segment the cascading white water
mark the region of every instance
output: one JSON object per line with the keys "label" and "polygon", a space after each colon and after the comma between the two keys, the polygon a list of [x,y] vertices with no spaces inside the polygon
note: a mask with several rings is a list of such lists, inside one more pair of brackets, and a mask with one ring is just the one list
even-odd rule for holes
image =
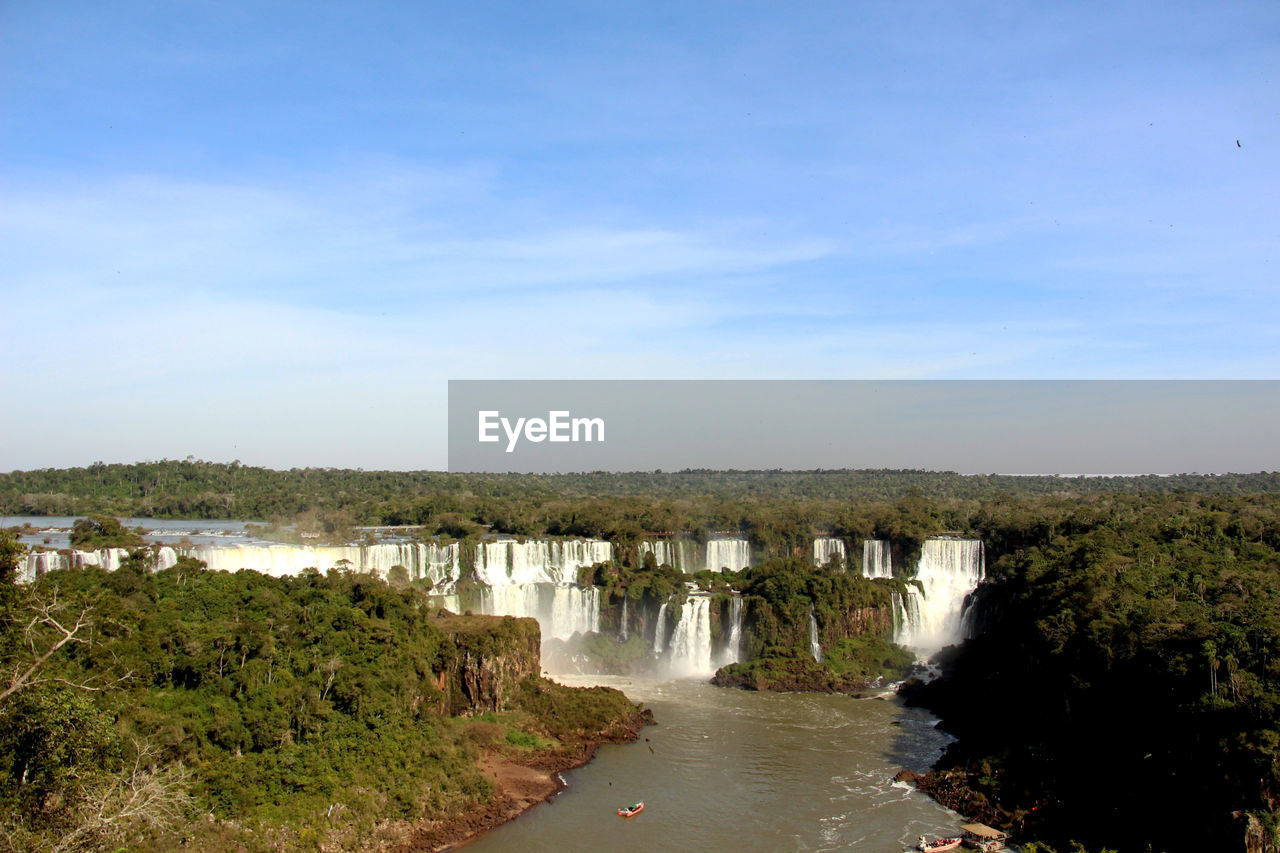
{"label": "cascading white water", "polygon": [[892,593],[892,611],[893,635],[895,642],[899,642],[909,629],[910,626],[920,623],[919,596],[915,594],[909,594],[905,599],[897,593]]}
{"label": "cascading white water", "polygon": [[657,565],[668,565],[687,574],[695,572],[703,567],[696,562],[696,547],[694,543],[686,539],[668,539],[640,540],[638,544],[640,558],[643,563],[644,554],[653,553]]}
{"label": "cascading white water", "polygon": [[613,548],[611,543],[603,540],[587,539],[588,540],[577,539],[573,540],[552,540],[551,545],[551,563],[559,568],[567,583],[576,583],[578,569],[585,566],[592,566],[598,563],[611,561],[613,557]]}
{"label": "cascading white water", "polygon": [[481,583],[491,586],[535,583],[576,584],[579,568],[612,559],[612,544],[602,540],[577,540],[561,541],[500,539],[478,543],[474,565],[476,576]]}
{"label": "cascading white water", "polygon": [[115,572],[129,555],[129,550],[124,548],[105,548],[94,551],[72,551],[72,557],[75,567],[96,566],[110,572]]}
{"label": "cascading white water", "polygon": [[719,572],[726,568],[735,572],[751,565],[750,548],[749,540],[738,538],[712,539],[706,543],[706,559],[704,567],[708,571]]}
{"label": "cascading white water", "polygon": [[440,544],[429,543],[424,546],[425,552],[425,565],[421,563],[416,567],[415,579],[430,579],[433,583],[433,589],[448,595],[454,589],[461,572],[460,561],[461,547],[459,543]]}
{"label": "cascading white water", "polygon": [[[595,587],[576,587],[578,569],[612,559],[612,544],[602,540],[527,540],[501,539],[478,544],[475,563],[477,578],[481,581],[482,613],[538,618],[544,636],[566,639],[576,632],[596,632],[599,627],[600,595]],[[257,545],[173,547],[164,545],[155,551],[157,570],[171,568],[181,555],[203,561],[210,570],[234,572],[247,569],[278,577],[296,575],[311,567],[323,573],[339,567],[386,578],[393,566],[404,566],[411,580],[431,579],[433,593],[452,597],[461,574],[459,543],[390,542],[367,545],[332,546]],[[126,549],[112,548],[68,553],[36,552],[25,555],[18,577],[29,582],[49,571],[96,565],[115,572],[129,553]],[[454,611],[460,606],[455,598],[447,598]]]}
{"label": "cascading white water", "polygon": [[543,639],[569,639],[576,633],[590,633],[599,631],[600,593],[597,588],[537,583],[501,584],[481,589],[481,612],[487,615],[533,618],[539,622]]}
{"label": "cascading white water", "polygon": [[975,622],[975,610],[972,599],[969,599],[967,604],[963,608],[961,616],[960,636],[962,640],[970,639],[978,635],[979,629]]}
{"label": "cascading white water", "polygon": [[503,584],[481,589],[481,612],[486,615],[509,616],[538,619],[541,627],[544,617],[549,621],[549,614],[543,615],[541,605],[541,584]]}
{"label": "cascading white water", "polygon": [[823,656],[819,639],[818,628],[814,612],[813,604],[810,602],[809,609],[808,618],[811,653],[815,661],[820,664],[823,662]]}
{"label": "cascading white water", "polygon": [[[71,568],[98,567],[111,572],[117,571],[131,551],[124,548],[104,548],[90,551],[72,551],[65,553],[53,551],[41,551],[29,552],[21,559],[17,572],[18,582],[29,583],[49,572],[65,570]],[[165,545],[156,552],[158,569],[168,568],[176,562],[175,550]]]}
{"label": "cascading white water", "polygon": [[493,587],[542,583],[565,582],[559,567],[551,567],[549,542],[533,540],[522,542],[514,540],[498,540],[479,543],[476,547],[474,567],[477,578],[481,583]]}
{"label": "cascading white water", "polygon": [[659,609],[655,624],[655,631],[653,645],[653,651],[655,655],[660,655],[664,652],[665,644],[666,612],[668,607],[668,603],[664,602]]}
{"label": "cascading white water", "polygon": [[863,576],[870,578],[889,578],[893,576],[890,544],[884,540],[869,539],[864,541],[863,556]]}
{"label": "cascading white water", "polygon": [[625,643],[628,639],[628,599],[624,591],[619,634],[619,640]]}
{"label": "cascading white water", "polygon": [[833,556],[837,558],[837,566],[843,569],[846,564],[846,550],[844,541],[838,538],[830,537],[822,537],[814,540],[813,545],[814,566],[826,566]]}
{"label": "cascading white water", "polygon": [[674,677],[710,676],[714,671],[711,655],[710,597],[705,595],[691,595],[682,606],[680,618],[675,627],[671,641],[671,652],[668,666],[670,674]]}
{"label": "cascading white water", "polygon": [[923,589],[910,585],[905,601],[900,601],[895,609],[901,608],[901,614],[895,615],[895,642],[912,649],[923,660],[947,645],[963,640],[961,618],[965,599],[985,577],[984,553],[981,540],[945,539],[925,540],[915,578]]}
{"label": "cascading white water", "polygon": [[[165,545],[154,549],[155,570],[171,569],[181,555],[203,561],[209,570],[233,572],[248,569],[274,576],[296,575],[309,568],[324,572],[344,565],[354,571],[375,573],[385,578],[393,566],[404,565],[411,579],[431,578],[434,592],[451,593],[460,575],[459,545],[428,543],[381,543],[362,546],[295,546],[281,545],[263,546],[241,545],[234,546],[204,545],[183,548]],[[109,571],[116,571],[129,553],[127,549],[108,548],[94,551],[73,551],[66,555],[50,552],[35,552],[27,555],[24,574],[33,578],[47,571],[76,567],[97,566]]]}
{"label": "cascading white water", "polygon": [[730,629],[726,644],[717,662],[718,666],[723,666],[741,661],[741,643],[743,611],[743,600],[741,595],[735,593],[732,597],[730,603]]}
{"label": "cascading white water", "polygon": [[247,569],[278,577],[296,575],[311,567],[324,574],[331,569],[345,567],[359,573],[374,573],[385,579],[393,566],[404,566],[411,580],[431,579],[434,591],[444,594],[452,592],[460,576],[459,543],[441,544],[433,543],[401,542],[345,546],[218,546],[204,545],[182,549],[176,549],[175,553],[204,561],[210,570],[232,572]]}
{"label": "cascading white water", "polygon": [[17,580],[21,583],[31,583],[48,572],[67,569],[67,558],[54,551],[28,552],[20,561],[17,571]]}
{"label": "cascading white water", "polygon": [[576,633],[597,633],[599,629],[600,597],[599,590],[594,587],[558,586],[554,588],[551,612],[551,637],[559,639],[568,639]]}
{"label": "cascading white water", "polygon": [[599,632],[600,596],[598,588],[576,586],[579,568],[612,559],[612,544],[601,540],[529,540],[499,539],[478,543],[474,565],[476,577],[487,589],[482,588],[482,611],[489,615],[508,615],[534,618],[539,621],[544,639],[568,639],[576,633]]}

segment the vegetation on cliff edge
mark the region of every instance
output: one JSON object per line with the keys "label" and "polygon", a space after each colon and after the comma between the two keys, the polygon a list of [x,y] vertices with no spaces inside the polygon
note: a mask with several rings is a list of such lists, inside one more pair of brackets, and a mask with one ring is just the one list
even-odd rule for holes
{"label": "vegetation on cliff edge", "polygon": [[[252,572],[212,573],[190,559],[154,574],[142,550],[112,574],[93,568],[52,573],[27,588],[12,585],[13,562],[21,550],[4,534],[0,647],[6,683],[0,707],[0,831],[16,849],[172,849],[179,839],[195,849],[313,849],[327,838],[349,846],[374,841],[387,823],[446,818],[487,800],[493,787],[474,767],[480,743],[467,733],[465,720],[448,716],[450,683],[466,655],[519,655],[532,638],[532,671],[521,678],[537,677],[537,625],[530,620],[455,617],[472,639],[464,653],[416,589],[395,589],[374,577],[335,572],[274,579]],[[511,699],[504,740],[513,748],[545,747],[574,732],[608,731],[628,703],[616,690],[600,696],[534,681],[506,686]],[[549,690],[558,699],[549,706],[526,697],[529,690]]]}

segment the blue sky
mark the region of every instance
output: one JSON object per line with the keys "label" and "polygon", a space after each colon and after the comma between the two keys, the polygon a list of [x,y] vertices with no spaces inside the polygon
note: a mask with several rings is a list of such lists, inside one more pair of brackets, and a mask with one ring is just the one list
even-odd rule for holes
{"label": "blue sky", "polygon": [[276,466],[444,467],[447,378],[1275,378],[1280,351],[1280,7],[1273,3],[508,3],[22,2],[0,3],[0,337],[5,365],[0,470],[190,456]]}

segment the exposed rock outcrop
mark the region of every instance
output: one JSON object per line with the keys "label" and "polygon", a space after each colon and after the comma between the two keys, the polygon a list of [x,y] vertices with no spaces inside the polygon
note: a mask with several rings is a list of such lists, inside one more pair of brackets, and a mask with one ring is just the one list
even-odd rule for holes
{"label": "exposed rock outcrop", "polygon": [[446,694],[449,714],[466,714],[505,710],[510,707],[517,691],[517,685],[526,677],[540,673],[540,630],[536,620],[527,618],[477,616],[443,616],[434,623],[451,639],[456,647],[441,674],[441,689]]}

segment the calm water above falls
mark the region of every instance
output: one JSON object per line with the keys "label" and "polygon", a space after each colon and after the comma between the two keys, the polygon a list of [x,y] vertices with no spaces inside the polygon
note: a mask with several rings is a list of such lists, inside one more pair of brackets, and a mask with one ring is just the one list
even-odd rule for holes
{"label": "calm water above falls", "polygon": [[[556,678],[571,685],[601,683],[621,689],[653,710],[659,724],[646,729],[636,744],[602,747],[591,765],[566,773],[567,791],[464,848],[470,853],[501,851],[635,851],[641,853],[673,849],[708,851],[903,851],[922,834],[933,836],[954,831],[962,820],[927,797],[890,780],[902,768],[925,771],[949,738],[932,727],[936,719],[924,711],[904,708],[895,701],[814,694],[773,694],[724,689],[694,682],[649,683],[627,679],[592,676]],[[646,802],[645,812],[631,819],[618,818],[616,808],[637,800]]]}

